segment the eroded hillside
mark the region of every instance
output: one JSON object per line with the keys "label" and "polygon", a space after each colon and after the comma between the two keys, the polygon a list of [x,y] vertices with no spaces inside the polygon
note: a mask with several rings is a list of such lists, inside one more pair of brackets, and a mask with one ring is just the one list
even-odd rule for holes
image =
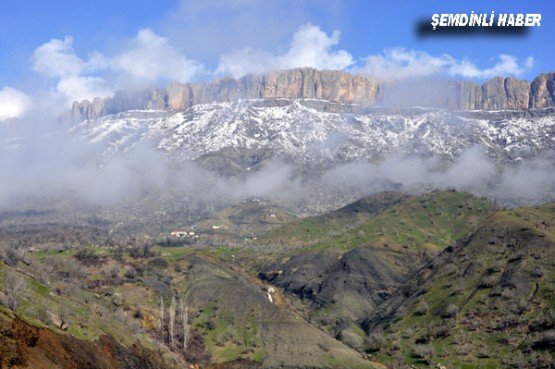
{"label": "eroded hillside", "polygon": [[[65,248],[49,246],[48,240],[59,242],[64,233],[48,238],[46,227],[38,230],[42,243],[34,243],[32,233],[19,245],[13,243],[20,231],[8,234],[11,248],[2,250],[0,308],[3,367],[49,367],[132,368],[136,359],[146,368],[173,368],[193,365],[204,368],[309,368],[380,367],[393,363],[395,367],[442,365],[449,367],[549,367],[553,361],[553,256],[555,236],[551,233],[555,218],[553,205],[495,211],[490,203],[467,194],[448,191],[414,195],[391,192],[365,198],[324,216],[299,219],[269,227],[266,234],[240,242],[240,231],[233,247],[167,241],[167,235],[156,238],[139,235],[107,244],[103,235],[95,240],[100,244],[80,245],[76,238]],[[244,204],[219,214],[227,218],[244,221],[260,215]]]}

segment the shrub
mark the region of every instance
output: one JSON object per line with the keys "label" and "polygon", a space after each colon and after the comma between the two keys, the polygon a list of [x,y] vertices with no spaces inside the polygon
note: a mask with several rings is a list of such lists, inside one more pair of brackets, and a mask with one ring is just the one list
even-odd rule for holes
{"label": "shrub", "polygon": [[427,360],[429,359],[435,355],[435,351],[434,347],[430,344],[424,344],[422,345],[417,345],[414,347],[412,356],[415,358]]}
{"label": "shrub", "polygon": [[24,293],[26,288],[24,279],[21,275],[13,271],[9,271],[4,274],[3,288],[6,298],[1,302],[10,309],[15,312],[18,308],[20,304],[18,298],[18,297]]}
{"label": "shrub", "polygon": [[422,316],[427,314],[429,310],[429,306],[426,302],[426,301],[422,299],[417,304],[415,308],[414,314],[418,316]]}
{"label": "shrub", "polygon": [[533,349],[538,350],[547,350],[551,351],[555,350],[555,330],[550,330],[543,333],[538,340],[536,340],[532,346]]}
{"label": "shrub", "polygon": [[141,321],[144,317],[144,316],[140,307],[136,307],[133,314],[133,318],[137,319],[141,319]]}
{"label": "shrub", "polygon": [[458,315],[459,309],[459,307],[458,306],[454,304],[449,304],[451,305],[447,305],[444,310],[442,316],[444,318],[454,318]]}
{"label": "shrub", "polygon": [[386,342],[383,332],[383,331],[379,330],[379,331],[372,332],[370,335],[365,338],[364,349],[366,352],[370,353],[379,351],[385,344]]}
{"label": "shrub", "polygon": [[531,276],[535,278],[541,278],[544,274],[543,268],[540,266],[538,266],[532,271]]}
{"label": "shrub", "polygon": [[75,253],[74,257],[81,262],[86,265],[95,265],[98,261],[98,256],[94,254],[94,252],[92,249],[84,247],[80,249]]}
{"label": "shrub", "polygon": [[136,269],[133,267],[128,267],[125,271],[124,275],[125,277],[125,278],[133,280],[137,278],[138,274]]}

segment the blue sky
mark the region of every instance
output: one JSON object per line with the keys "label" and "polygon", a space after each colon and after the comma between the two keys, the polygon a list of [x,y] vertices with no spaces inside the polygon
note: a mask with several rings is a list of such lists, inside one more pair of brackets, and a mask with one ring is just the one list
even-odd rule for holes
{"label": "blue sky", "polygon": [[[530,80],[540,73],[555,70],[553,39],[555,32],[555,2],[548,0],[292,0],[110,0],[80,1],[58,0],[0,0],[0,120],[23,115],[36,100],[68,106],[71,101],[101,95],[109,95],[119,88],[138,88],[177,80],[183,82],[206,80],[227,75],[238,77],[245,73],[305,66],[327,69],[339,69],[386,78],[438,75],[482,81],[498,74],[514,76]],[[433,13],[468,13],[472,11],[492,13],[542,13],[541,27],[530,28],[526,34],[474,35],[464,34],[419,36],[415,29],[419,21],[430,21]]]}

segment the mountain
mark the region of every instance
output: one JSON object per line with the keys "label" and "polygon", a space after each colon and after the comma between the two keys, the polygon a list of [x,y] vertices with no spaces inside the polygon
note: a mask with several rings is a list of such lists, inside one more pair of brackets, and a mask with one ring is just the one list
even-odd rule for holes
{"label": "mountain", "polygon": [[[502,162],[533,156],[552,147],[553,121],[553,109],[536,112],[468,112],[452,113],[447,111],[419,108],[390,109],[380,108],[361,108],[314,100],[245,100],[240,102],[197,105],[179,113],[170,113],[159,111],[130,111],[79,123],[72,128],[73,135],[107,146],[109,150],[123,152],[142,142],[147,142],[160,150],[171,160],[193,160],[216,154],[228,149],[247,150],[268,157],[278,157],[287,162],[296,162],[300,164],[323,164],[348,162],[364,159],[377,159],[393,153],[436,155],[454,160],[463,149],[479,144],[486,146],[492,157]],[[242,172],[257,162],[238,163]]]}
{"label": "mountain", "polygon": [[[104,364],[119,368],[140,367],[175,368],[193,364],[201,368],[372,368],[441,365],[448,367],[500,367],[549,368],[552,363],[554,318],[552,264],[555,259],[554,204],[494,211],[492,204],[469,194],[447,191],[435,191],[419,195],[391,192],[372,195],[323,216],[295,219],[285,224],[270,224],[268,233],[258,239],[228,247],[204,245],[164,246],[163,237],[153,238],[138,234],[114,244],[113,235],[102,233],[112,225],[98,221],[72,234],[71,222],[62,218],[56,223],[50,212],[4,215],[7,235],[0,244],[0,359],[5,367],[99,367]],[[253,199],[216,214],[215,219],[256,224],[259,216],[257,201]],[[25,227],[34,218],[45,219],[39,233]],[[262,207],[264,212],[281,210],[269,203]]]}
{"label": "mountain", "polygon": [[168,87],[150,89],[136,93],[120,91],[112,98],[96,98],[92,102],[86,101],[74,103],[72,109],[72,117],[74,121],[97,118],[101,116],[137,109],[142,110],[147,109],[180,111],[196,105],[217,102],[235,102],[242,99],[274,99],[278,98],[295,99],[320,99],[345,103],[360,102],[374,102],[379,90],[377,79],[360,76],[355,76],[341,71],[320,71],[309,68],[268,73],[260,75],[249,74],[239,79],[226,78],[206,83],[198,83],[188,84],[172,83]]}
{"label": "mountain", "polygon": [[[451,111],[426,108],[386,108],[339,104],[327,101],[299,99],[255,100],[196,105],[181,112],[155,111],[129,111],[77,123],[71,129],[72,137],[97,145],[107,157],[128,153],[130,157],[147,147],[165,162],[177,166],[172,173],[198,173],[185,163],[193,162],[219,177],[237,176],[258,179],[257,191],[243,194],[269,196],[280,193],[286,198],[295,197],[302,199],[309,213],[328,211],[368,194],[385,190],[411,189],[428,186],[444,188],[450,186],[495,198],[505,203],[516,204],[539,202],[553,197],[554,189],[550,180],[544,180],[546,172],[538,173],[536,168],[553,165],[549,154],[555,147],[553,139],[555,132],[555,108],[518,111]],[[244,191],[227,185],[226,197]],[[514,180],[507,175],[514,172],[513,177],[519,177],[530,171],[527,181]],[[261,179],[271,173],[273,180],[271,185]],[[202,189],[208,193],[208,185]],[[196,174],[198,178],[207,174]]]}
{"label": "mountain", "polygon": [[[507,367],[552,367],[555,336],[553,294],[554,204],[499,210],[481,195],[514,203],[541,203],[554,198],[553,155],[555,140],[554,73],[541,75],[532,83],[509,78],[495,78],[480,85],[465,81],[434,81],[384,82],[340,72],[300,69],[197,84],[179,84],[138,92],[119,92],[112,98],[74,104],[68,138],[63,132],[4,140],[1,158],[18,158],[0,166],[9,168],[0,200],[15,207],[0,211],[0,360],[2,367],[231,368],[383,368],[385,363],[398,366]],[[173,237],[172,230],[187,230],[187,237]],[[11,194],[21,189],[23,202]],[[469,193],[435,189],[459,188]]]}
{"label": "mountain", "polygon": [[381,193],[365,198],[326,215],[297,220],[271,231],[259,239],[259,248],[272,249],[274,257],[265,257],[255,268],[261,279],[278,287],[300,300],[311,321],[353,347],[362,349],[364,340],[361,327],[368,316],[412,275],[427,263],[442,250],[476,226],[493,211],[492,205],[471,195],[449,191],[431,193],[415,196],[392,192]]}
{"label": "mountain", "polygon": [[195,227],[202,231],[206,231],[221,238],[218,242],[223,245],[228,238],[237,242],[242,242],[246,239],[255,239],[273,229],[278,228],[296,218],[280,205],[259,197],[253,197],[242,200],[239,204],[223,209],[215,214],[204,219],[196,223]]}
{"label": "mountain", "polygon": [[136,93],[120,91],[111,98],[97,98],[92,102],[75,103],[71,114],[75,123],[71,129],[73,135],[99,144],[113,151],[124,152],[141,143],[157,148],[171,161],[197,160],[208,168],[238,174],[257,166],[260,160],[275,158],[291,163],[331,167],[337,164],[362,160],[380,161],[389,154],[436,156],[453,161],[467,148],[476,145],[486,146],[490,157],[497,162],[513,161],[531,157],[552,148],[555,73],[541,74],[532,83],[512,78],[496,77],[480,85],[467,81],[418,80],[414,81],[381,82],[368,77],[336,71],[321,71],[305,68],[242,77],[237,80],[228,78],[211,82],[185,85],[174,83],[165,88],[151,89]]}
{"label": "mountain", "polygon": [[360,354],[313,326],[296,314],[291,311],[287,301],[274,289],[244,275],[240,271],[231,269],[217,260],[210,258],[193,256],[188,258],[189,265],[187,272],[190,282],[187,294],[187,301],[191,307],[200,311],[199,322],[207,320],[206,329],[199,323],[199,330],[204,330],[207,344],[213,339],[212,352],[225,360],[226,352],[237,350],[249,353],[248,348],[252,348],[255,357],[259,353],[261,368],[292,368],[347,367],[372,368],[373,364],[363,358]]}
{"label": "mountain", "polygon": [[[388,190],[418,191],[451,187],[489,197],[510,205],[538,203],[554,197],[552,159],[555,107],[550,106],[552,74],[540,75],[531,86],[512,79],[495,78],[481,86],[468,82],[442,81],[382,82],[342,72],[297,69],[247,77],[157,89],[139,93],[122,92],[109,99],[95,99],[93,111],[76,103],[75,122],[47,135],[25,131],[3,140],[4,168],[17,168],[3,199],[4,204],[38,193],[65,198],[72,193],[94,204],[113,204],[123,198],[150,199],[146,212],[167,211],[177,200],[198,201],[197,209],[219,210],[252,195],[294,202],[292,209],[295,214],[321,214],[373,193]],[[168,93],[180,88],[197,93],[186,100],[182,94],[172,95]],[[24,178],[33,178],[37,186],[18,186]],[[158,208],[156,198],[166,198]],[[472,85],[472,98],[465,94]],[[20,180],[16,174],[27,171]]]}
{"label": "mountain", "polygon": [[543,206],[522,208],[495,212],[468,235],[449,247],[437,258],[428,264],[371,314],[363,325],[372,342],[368,348],[386,356],[404,357],[413,362],[439,363],[448,367],[548,368],[553,366],[555,315],[553,262],[555,258],[555,235],[553,228],[555,205],[551,203]]}
{"label": "mountain", "polygon": [[[317,99],[340,103],[370,105],[383,104],[399,106],[414,105],[461,110],[512,110],[539,109],[555,106],[555,93],[554,89],[555,73],[541,74],[531,84],[527,81],[513,78],[495,77],[482,85],[467,81],[419,81],[384,82],[374,78],[337,71],[321,71],[310,68],[304,68],[259,74],[249,74],[238,79],[226,78],[205,83],[172,84],[164,88],[153,88],[137,92],[118,91],[112,98],[96,98],[92,101],[74,102],[70,116],[74,122],[132,110],[143,110],[148,109],[178,111],[187,109],[195,105],[217,102],[235,102],[242,99]],[[407,101],[397,98],[399,94]]]}

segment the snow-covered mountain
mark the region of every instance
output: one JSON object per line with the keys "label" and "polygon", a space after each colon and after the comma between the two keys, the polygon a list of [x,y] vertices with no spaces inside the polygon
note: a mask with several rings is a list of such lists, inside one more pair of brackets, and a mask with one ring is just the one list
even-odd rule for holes
{"label": "snow-covered mountain", "polygon": [[271,98],[197,104],[182,110],[130,110],[74,123],[59,131],[46,134],[29,130],[9,136],[11,126],[4,127],[0,172],[4,178],[0,196],[0,206],[11,204],[15,199],[68,198],[67,194],[74,194],[94,204],[117,204],[122,199],[144,199],[149,209],[161,206],[161,197],[173,210],[175,201],[193,201],[219,207],[253,195],[294,201],[295,211],[312,214],[336,208],[377,191],[396,189],[417,191],[430,188],[454,188],[516,204],[544,202],[555,198],[555,108],[489,111],[456,111],[423,107],[397,108],[341,103],[318,99],[295,99]]}
{"label": "snow-covered mountain", "polygon": [[162,151],[168,161],[180,161],[197,160],[205,156],[231,149],[275,157],[284,162],[302,165],[328,168],[340,164],[363,160],[378,161],[391,154],[428,156],[435,156],[452,162],[467,148],[483,145],[493,162],[504,163],[530,158],[555,148],[555,110],[551,108],[523,111],[452,111],[421,108],[386,108],[339,104],[320,100],[298,99],[276,99],[266,100],[254,99],[231,102],[195,105],[181,112],[173,113],[157,110],[134,110],[80,122],[71,128],[72,135],[101,144],[109,151],[125,152],[139,144],[147,144]]}

